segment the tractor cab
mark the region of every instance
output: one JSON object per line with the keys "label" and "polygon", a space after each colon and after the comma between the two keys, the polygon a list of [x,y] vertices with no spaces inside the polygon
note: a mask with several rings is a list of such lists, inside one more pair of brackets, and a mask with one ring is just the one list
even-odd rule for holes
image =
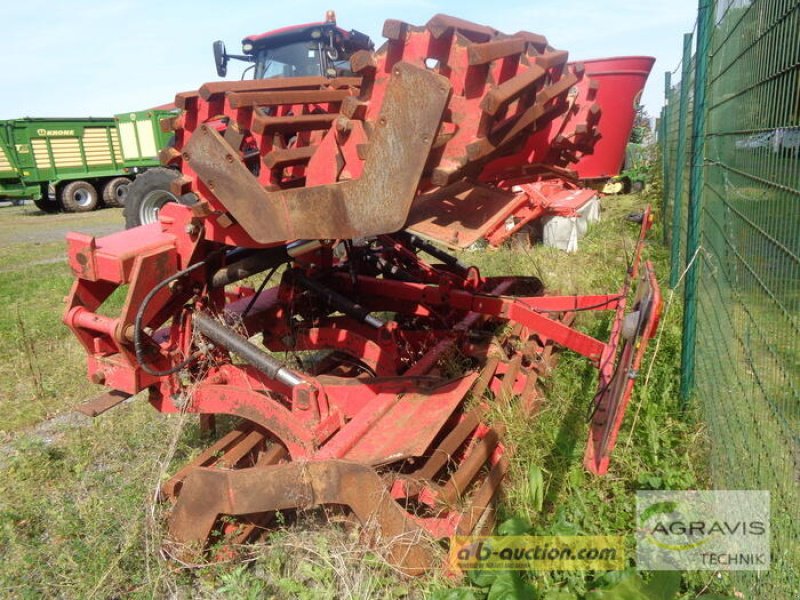
{"label": "tractor cab", "polygon": [[359,50],[372,50],[374,45],[368,36],[355,30],[347,31],[337,26],[334,11],[327,11],[325,21],[287,27],[244,38],[242,42],[242,55],[227,54],[223,41],[215,41],[213,47],[217,73],[221,77],[226,76],[228,60],[233,59],[253,63],[242,75],[243,80],[249,70],[253,70],[252,79],[317,76],[334,77],[351,74],[349,61],[352,54]]}

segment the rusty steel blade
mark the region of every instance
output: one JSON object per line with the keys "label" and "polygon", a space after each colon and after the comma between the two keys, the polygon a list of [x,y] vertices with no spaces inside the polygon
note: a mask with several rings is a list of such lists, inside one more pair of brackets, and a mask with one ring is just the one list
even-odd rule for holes
{"label": "rusty steel blade", "polygon": [[174,542],[186,545],[186,551],[202,549],[220,515],[236,516],[280,510],[305,509],[326,505],[343,505],[349,507],[361,523],[374,547],[384,550],[387,559],[407,574],[419,575],[429,568],[433,557],[424,531],[391,497],[379,475],[368,466],[346,461],[325,461],[282,464],[236,470],[223,470],[201,467],[195,469],[185,478],[180,496],[170,518],[170,535]]}
{"label": "rusty steel blade", "polygon": [[[422,456],[433,440],[441,431],[444,425],[472,387],[477,375],[472,374],[439,388],[433,393],[420,392],[403,394],[400,398],[388,399],[389,406],[379,419],[371,422],[368,430],[356,440],[352,447],[344,453],[343,458],[367,464],[375,465],[391,463],[409,457]],[[340,435],[347,435],[346,426]]]}
{"label": "rusty steel blade", "polygon": [[508,209],[516,195],[512,192],[481,185],[474,185],[467,188],[452,186],[454,192],[445,196],[439,192],[418,196],[411,208],[406,226],[408,230],[428,239],[438,241],[450,247],[467,248],[485,236],[492,228],[502,224],[508,215]]}
{"label": "rusty steel blade", "polygon": [[407,63],[399,63],[394,66],[370,144],[362,176],[354,180],[303,188],[267,192],[238,158],[238,154],[214,128],[203,125],[191,138],[184,151],[189,163],[202,181],[255,241],[264,244],[296,239],[350,238],[394,232],[403,227],[450,93],[450,82],[445,77]]}

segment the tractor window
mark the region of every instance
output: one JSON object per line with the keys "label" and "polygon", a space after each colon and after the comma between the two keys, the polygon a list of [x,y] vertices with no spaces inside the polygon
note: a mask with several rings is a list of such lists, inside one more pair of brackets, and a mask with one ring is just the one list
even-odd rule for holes
{"label": "tractor window", "polygon": [[255,78],[293,77],[316,76],[321,75],[319,51],[319,47],[314,42],[303,41],[263,50],[258,54]]}
{"label": "tractor window", "polygon": [[352,72],[349,57],[346,59],[339,59],[332,61],[332,65],[336,71],[336,76],[339,77],[353,76],[356,75]]}

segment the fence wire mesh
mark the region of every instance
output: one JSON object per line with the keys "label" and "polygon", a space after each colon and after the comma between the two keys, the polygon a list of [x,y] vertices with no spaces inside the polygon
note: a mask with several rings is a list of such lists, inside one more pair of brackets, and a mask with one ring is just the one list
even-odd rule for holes
{"label": "fence wire mesh", "polygon": [[676,172],[678,163],[683,161],[684,165],[689,155],[685,153],[679,159],[677,155],[677,148],[680,136],[679,123],[679,103],[681,82],[677,82],[668,92],[665,99],[666,104],[665,108],[664,125],[666,137],[662,146],[662,153],[669,166],[665,172],[665,179],[663,183],[664,201],[664,215],[663,220],[667,234],[665,238],[666,243],[669,248],[674,236],[672,228],[668,226],[672,221],[675,209],[674,200]]}
{"label": "fence wire mesh", "polygon": [[694,84],[684,79],[668,91],[661,153],[664,159],[664,221],[674,264],[683,270],[694,248],[685,249],[688,182],[676,193],[679,177],[690,177],[690,152],[678,153],[678,147],[689,148],[692,134],[705,135],[703,185],[699,205],[699,241],[695,371],[695,397],[703,406],[712,438],[712,464],[715,487],[722,489],[763,489],[771,491],[772,567],[766,574],[739,572],[735,578],[736,586],[752,598],[800,598],[800,306],[800,0],[709,0],[713,19],[708,36],[708,70],[706,82],[705,130],[694,133],[690,116],[687,129],[678,127],[680,86]]}

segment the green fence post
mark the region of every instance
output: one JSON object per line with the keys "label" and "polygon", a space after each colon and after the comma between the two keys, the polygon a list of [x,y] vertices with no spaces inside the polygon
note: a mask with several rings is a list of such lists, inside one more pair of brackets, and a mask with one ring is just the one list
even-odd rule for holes
{"label": "green fence post", "polygon": [[684,169],[686,148],[685,148],[689,98],[689,80],[691,69],[692,42],[693,38],[692,33],[686,33],[683,42],[682,69],[679,111],[678,136],[675,161],[675,181],[672,208],[671,268],[670,275],[670,287],[675,289],[679,280],[681,268],[680,262],[681,224],[683,185]]}
{"label": "green fence post", "polygon": [[684,403],[688,401],[694,386],[695,374],[695,351],[697,327],[697,288],[699,261],[691,262],[699,246],[701,206],[703,187],[704,149],[706,110],[706,90],[710,45],[713,0],[700,0],[698,10],[697,33],[697,46],[695,60],[694,98],[692,130],[690,184],[687,222],[686,263],[693,266],[687,270],[685,285],[681,365],[681,377],[680,394]]}
{"label": "green fence post", "polygon": [[663,125],[662,129],[663,133],[661,145],[662,147],[662,164],[663,168],[662,177],[662,224],[664,245],[669,241],[667,224],[668,220],[667,216],[669,203],[669,141],[668,137],[669,133],[668,129],[669,113],[669,99],[671,88],[671,73],[667,71],[664,78],[664,102],[662,122]]}

